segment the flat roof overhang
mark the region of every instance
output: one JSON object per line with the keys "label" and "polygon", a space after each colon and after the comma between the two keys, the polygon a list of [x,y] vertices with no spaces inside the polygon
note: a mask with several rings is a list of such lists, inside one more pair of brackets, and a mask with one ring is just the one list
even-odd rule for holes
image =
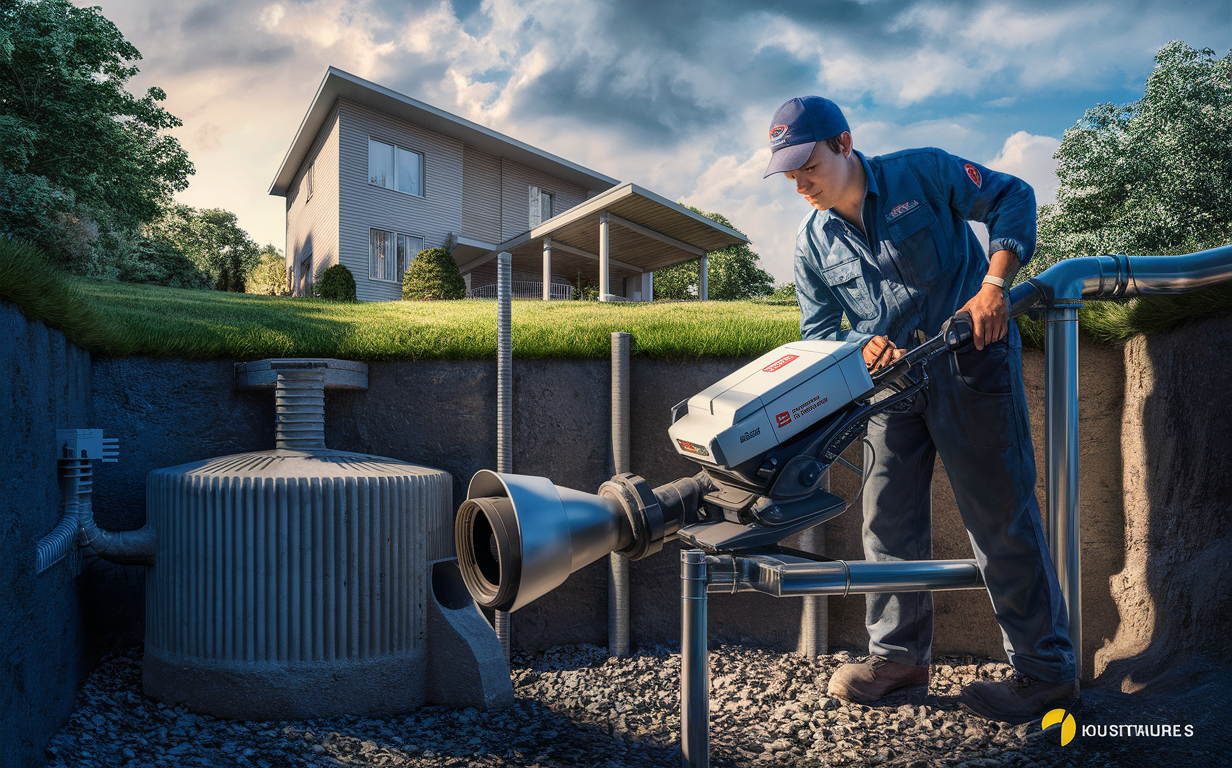
{"label": "flat roof overhang", "polygon": [[454,138],[479,151],[507,159],[565,180],[592,191],[606,190],[616,185],[617,180],[554,155],[480,125],[331,66],[327,71],[269,189],[270,195],[285,196],[297,172],[337,99],[342,98],[418,125],[435,132]]}
{"label": "flat roof overhang", "polygon": [[697,259],[712,251],[749,242],[744,235],[630,182],[626,182],[588,200],[501,244],[480,256],[470,249],[454,255],[464,274],[492,260],[503,250],[512,254],[514,265],[524,271],[536,272],[541,268],[545,238],[550,238],[552,246],[552,272],[567,276],[579,273],[598,285],[601,215],[607,212],[609,219],[609,260],[611,277],[628,277]]}

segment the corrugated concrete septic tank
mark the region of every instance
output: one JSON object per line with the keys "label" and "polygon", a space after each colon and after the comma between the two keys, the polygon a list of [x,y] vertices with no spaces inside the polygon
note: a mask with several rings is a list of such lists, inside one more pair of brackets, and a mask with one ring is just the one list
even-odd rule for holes
{"label": "corrugated concrete septic tank", "polygon": [[433,674],[428,657],[429,609],[434,603],[430,562],[453,556],[451,478],[447,472],[387,458],[326,449],[324,441],[324,389],[367,389],[367,365],[348,361],[295,359],[236,364],[236,387],[276,389],[276,449],[205,460],[150,472],[147,482],[147,526],[155,531],[158,555],[147,576],[144,689],[155,698],[216,716],[246,719],[295,719],[346,714],[403,712],[424,705]]}

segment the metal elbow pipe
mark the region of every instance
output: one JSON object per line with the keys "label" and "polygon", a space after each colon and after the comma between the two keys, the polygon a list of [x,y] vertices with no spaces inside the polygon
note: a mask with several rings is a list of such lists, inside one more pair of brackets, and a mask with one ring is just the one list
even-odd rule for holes
{"label": "metal elbow pipe", "polygon": [[1038,304],[1073,304],[1085,299],[1116,299],[1142,295],[1175,294],[1196,290],[1232,280],[1232,245],[1179,256],[1135,256],[1113,255],[1074,258],[1061,261],[1036,277],[1017,286],[1010,292],[1011,316],[1017,317]]}
{"label": "metal elbow pipe", "polygon": [[79,505],[79,545],[86,556],[96,556],[113,563],[150,566],[154,564],[156,549],[156,538],[154,530],[147,525],[134,531],[112,532],[99,527],[95,522],[89,497],[85,496]]}

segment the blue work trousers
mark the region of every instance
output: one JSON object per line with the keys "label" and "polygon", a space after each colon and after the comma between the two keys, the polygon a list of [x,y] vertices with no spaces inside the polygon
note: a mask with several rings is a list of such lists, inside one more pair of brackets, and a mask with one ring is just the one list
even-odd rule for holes
{"label": "blue work trousers", "polygon": [[[1009,660],[1017,671],[1047,682],[1066,682],[1075,678],[1074,650],[1068,634],[1068,614],[1048,550],[1035,495],[1036,470],[1023,382],[1021,356],[1016,328],[1006,338],[978,350],[940,356],[931,365],[929,385],[917,396],[911,412],[881,414],[870,421],[864,445],[865,468],[863,543],[868,561],[921,560],[931,559],[931,488],[936,454],[940,453],[1000,628]],[[931,592],[866,595],[866,623],[870,636],[869,653],[914,666],[929,666],[933,633],[933,605]]]}

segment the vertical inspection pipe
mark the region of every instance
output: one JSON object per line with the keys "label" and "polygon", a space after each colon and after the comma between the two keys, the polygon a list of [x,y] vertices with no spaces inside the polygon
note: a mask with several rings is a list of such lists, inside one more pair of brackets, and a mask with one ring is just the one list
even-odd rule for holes
{"label": "vertical inspection pipe", "polygon": [[709,768],[709,678],[707,624],[707,589],[708,575],[704,552],[700,550],[681,550],[682,641],[681,646],[681,765],[685,768]]}
{"label": "vertical inspection pipe", "polygon": [[[611,337],[611,433],[614,475],[630,472],[630,453],[629,408],[630,388],[629,359],[631,334],[624,332],[612,332]],[[630,598],[629,560],[613,551],[609,556],[608,601],[608,635],[609,657],[623,657],[628,655],[630,643],[629,632]]]}
{"label": "vertical inspection pipe", "polygon": [[[828,654],[828,625],[827,598],[822,595],[811,595],[803,598],[800,639],[798,646],[799,654],[810,658]],[[825,534],[824,523],[807,529],[800,535],[800,546],[803,551],[824,556],[825,552]],[[828,469],[823,477],[823,489],[828,492],[830,488],[830,474]]]}
{"label": "vertical inspection pipe", "polygon": [[[497,258],[497,438],[497,472],[502,473],[512,473],[512,380],[511,307],[511,253],[501,251]],[[495,631],[507,662],[510,657],[510,617],[508,612],[497,610],[495,614]]]}
{"label": "vertical inspection pipe", "polygon": [[1045,310],[1045,438],[1046,504],[1049,540],[1053,562],[1068,611],[1069,633],[1074,648],[1077,677],[1082,678],[1081,578],[1080,552],[1078,406],[1078,312],[1081,302],[1051,306]]}
{"label": "vertical inspection pipe", "polygon": [[607,302],[610,292],[610,250],[609,237],[610,229],[608,212],[604,211],[600,215],[599,226],[599,301]]}

